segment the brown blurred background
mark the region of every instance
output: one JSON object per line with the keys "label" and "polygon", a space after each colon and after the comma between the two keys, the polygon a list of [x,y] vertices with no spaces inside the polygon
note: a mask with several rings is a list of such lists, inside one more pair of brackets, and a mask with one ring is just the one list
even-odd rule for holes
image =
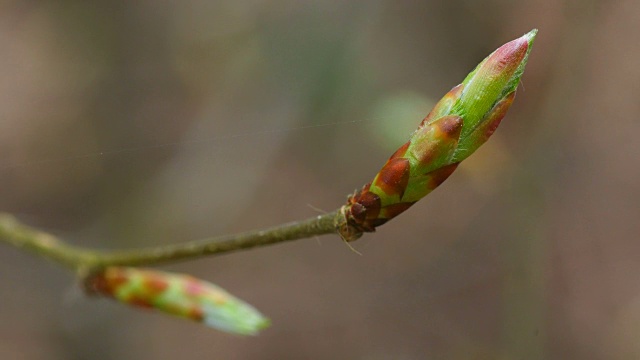
{"label": "brown blurred background", "polygon": [[355,255],[333,235],[164,267],[208,279],[255,305],[271,318],[274,325],[257,338],[237,338],[186,321],[128,309],[110,302],[83,299],[66,270],[3,245],[0,249],[0,359],[640,359],[640,141],[640,65],[640,2],[631,0],[349,1],[253,0],[243,1],[1,0],[0,13],[0,209],[83,247],[122,248],[170,243],[269,226],[318,214],[314,208],[334,210],[352,190],[370,180],[394,148],[402,143],[433,104],[496,47],[536,27],[540,30],[516,103],[492,140],[475,154],[443,186],[406,213],[353,245],[364,255]]}

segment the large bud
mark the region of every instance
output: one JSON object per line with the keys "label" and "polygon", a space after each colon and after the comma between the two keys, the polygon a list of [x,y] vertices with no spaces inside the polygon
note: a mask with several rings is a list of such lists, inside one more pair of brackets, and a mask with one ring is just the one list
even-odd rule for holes
{"label": "large bud", "polygon": [[364,232],[370,232],[407,209],[438,186],[454,172],[460,162],[469,156],[485,142],[497,128],[513,101],[537,31],[535,29],[525,35],[501,46],[481,62],[462,82],[443,97],[421,123],[410,139],[393,154],[372,181],[349,197],[347,203],[342,209],[346,222],[339,229],[343,238],[348,241],[355,240]]}

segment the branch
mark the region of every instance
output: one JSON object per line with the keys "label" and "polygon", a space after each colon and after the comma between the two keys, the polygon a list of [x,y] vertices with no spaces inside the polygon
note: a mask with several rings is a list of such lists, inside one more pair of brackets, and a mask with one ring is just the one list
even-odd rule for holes
{"label": "branch", "polygon": [[234,235],[210,238],[179,244],[124,251],[100,251],[71,246],[53,236],[25,226],[9,215],[0,215],[0,240],[38,255],[52,259],[85,275],[89,271],[114,266],[135,266],[155,264],[235,251],[331,233],[338,233],[344,241],[356,240],[365,232],[371,232],[406,210],[437,187],[455,171],[461,161],[467,158],[493,134],[512,104],[537,32],[535,29],[521,37],[503,45],[486,58],[462,82],[443,97],[422,122],[407,142],[394,153],[373,180],[348,198],[347,204],[333,212],[298,222],[293,222],[267,229]]}
{"label": "branch", "polygon": [[336,211],[304,220],[285,224],[262,230],[258,230],[239,234],[209,238],[171,245],[119,251],[102,251],[72,246],[52,235],[32,228],[20,223],[12,216],[8,214],[0,214],[0,240],[14,246],[25,250],[39,256],[51,259],[77,272],[87,273],[102,268],[110,266],[132,266],[149,265],[191,259],[208,255],[216,255],[320,235],[343,232],[347,227],[342,209]]}
{"label": "branch", "polygon": [[247,335],[256,333],[268,324],[268,320],[252,307],[213,285],[188,276],[141,269],[136,267],[226,253],[293,240],[337,232],[344,241],[355,241],[365,232],[371,232],[406,210],[437,187],[453,173],[460,163],[486,142],[499,125],[513,101],[537,32],[535,29],[525,35],[502,46],[486,58],[462,82],[443,97],[423,120],[407,142],[392,155],[373,180],[347,198],[347,203],[336,211],[298,222],[293,222],[266,229],[233,235],[210,238],[178,244],[122,251],[101,251],[72,246],[51,235],[23,225],[10,215],[0,213],[0,240],[39,256],[53,260],[69,268],[82,278],[87,293],[104,295],[130,305],[156,308],[167,313],[196,320],[225,331]]}

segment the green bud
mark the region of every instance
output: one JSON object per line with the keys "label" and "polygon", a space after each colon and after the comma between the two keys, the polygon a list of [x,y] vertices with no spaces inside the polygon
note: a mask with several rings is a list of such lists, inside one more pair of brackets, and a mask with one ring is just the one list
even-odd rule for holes
{"label": "green bud", "polygon": [[348,223],[339,229],[345,241],[357,239],[362,232],[371,231],[407,209],[442,183],[457,168],[458,164],[481,146],[495,131],[512,103],[537,31],[535,29],[527,34],[500,47],[480,63],[465,79],[461,84],[455,87],[438,102],[406,143],[395,152],[371,182],[349,197],[347,204],[341,209]]}
{"label": "green bud", "polygon": [[230,294],[216,285],[195,278],[191,276],[137,268],[117,267],[109,267],[88,277],[86,281],[86,288],[92,293],[107,296],[126,304],[138,307],[158,310],[173,315],[201,322],[208,326],[227,332],[243,335],[255,335],[269,325],[269,321],[259,312],[255,308]]}

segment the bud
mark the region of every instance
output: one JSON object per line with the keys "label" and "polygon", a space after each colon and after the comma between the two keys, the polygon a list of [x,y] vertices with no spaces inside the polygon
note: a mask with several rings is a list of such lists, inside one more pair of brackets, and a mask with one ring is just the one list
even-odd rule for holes
{"label": "bud", "polygon": [[347,221],[339,230],[343,238],[348,241],[355,240],[364,232],[370,232],[407,209],[442,183],[454,172],[460,162],[477,150],[495,131],[512,103],[537,32],[535,29],[527,34],[500,47],[481,62],[465,79],[461,84],[455,87],[438,102],[405,144],[394,153],[373,180],[348,198],[347,204],[341,209]]}
{"label": "bud", "polygon": [[87,290],[91,293],[107,296],[126,304],[139,307],[159,310],[169,314],[202,322],[206,325],[226,332],[244,335],[254,335],[269,325],[269,321],[252,306],[236,298],[222,289],[210,283],[189,276],[145,269],[120,267],[108,267],[100,272],[89,276],[85,282]]}

